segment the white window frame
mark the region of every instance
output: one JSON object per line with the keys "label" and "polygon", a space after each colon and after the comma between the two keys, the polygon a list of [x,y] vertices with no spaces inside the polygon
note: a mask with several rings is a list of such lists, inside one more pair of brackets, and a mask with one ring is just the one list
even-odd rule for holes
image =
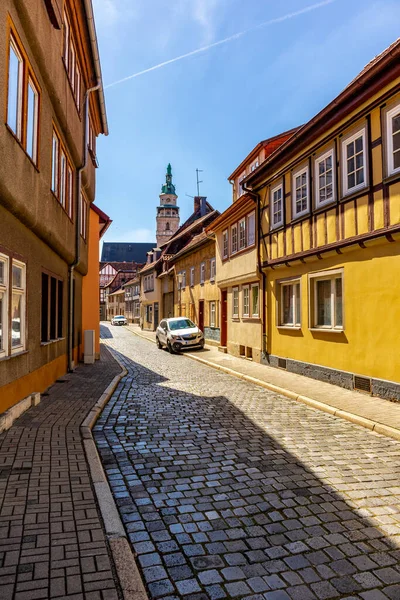
{"label": "white window frame", "polygon": [[[271,229],[275,229],[281,227],[284,221],[284,202],[283,183],[280,183],[272,188],[271,187],[270,193],[271,215],[270,214],[271,222]],[[281,214],[281,219],[274,223],[275,210],[274,201],[274,194],[280,190],[281,192],[281,200],[280,198],[281,206],[280,210]]]}
{"label": "white window frame", "polygon": [[182,273],[182,284],[181,288],[184,289],[186,288],[186,270],[184,270],[180,273]]}
{"label": "white window frame", "polygon": [[[232,318],[239,318],[239,287],[233,287],[232,290]],[[235,308],[235,298],[237,301],[237,305]]]}
{"label": "white window frame", "polygon": [[210,325],[208,326],[215,328],[216,326],[216,302],[214,301],[210,301],[209,306],[209,321]]}
{"label": "white window frame", "polygon": [[386,113],[386,138],[387,160],[387,175],[389,176],[394,175],[400,173],[400,166],[396,168],[394,167],[394,163],[393,136],[391,123],[393,118],[398,115],[400,115],[400,102]]}
{"label": "white window frame", "polygon": [[217,259],[214,258],[210,259],[210,281],[214,282],[215,281],[216,273],[216,260]]}
{"label": "white window frame", "polygon": [[259,158],[257,157],[253,162],[250,167],[250,172],[253,172],[257,167],[258,169],[259,163]]}
{"label": "white window frame", "polygon": [[203,285],[204,285],[205,281],[205,262],[202,262],[200,265],[200,284]]}
{"label": "white window frame", "polygon": [[[37,163],[38,135],[39,115],[39,93],[37,88],[32,78],[33,77],[28,76],[27,100],[26,117],[26,151],[27,153],[35,164]],[[31,118],[33,119],[32,128],[33,139],[32,140],[32,153],[30,153],[29,148],[28,132],[29,130],[29,120]],[[31,116],[28,109],[29,92],[29,88],[33,91],[34,99],[33,113]]]}
{"label": "white window frame", "polygon": [[[327,205],[332,204],[336,199],[336,194],[335,159],[335,153],[334,148],[331,148],[321,155],[316,158],[314,164],[315,186],[315,203],[317,208]],[[326,200],[320,201],[319,175],[319,164],[329,158],[330,155],[332,158],[332,198]]]}
{"label": "white window frame", "polygon": [[[254,318],[259,318],[260,312],[260,291],[259,284],[257,283],[253,283],[252,285],[251,283],[250,300],[250,305],[251,311],[250,309],[251,317]],[[257,304],[257,312],[253,312],[253,289],[254,289],[256,288],[258,289]]]}
{"label": "white window frame", "polygon": [[10,98],[8,89],[7,100],[7,124],[19,140],[22,141],[22,128],[23,116],[22,112],[23,100],[24,76],[24,70],[25,66],[23,57],[19,49],[18,44],[13,35],[14,34],[10,34],[9,43],[9,49],[8,80],[7,84],[10,85],[10,65],[11,49],[18,60],[18,74],[16,107],[16,132],[13,128],[9,121],[9,102]]}
{"label": "white window frame", "polygon": [[[293,219],[300,217],[309,213],[310,209],[310,200],[309,169],[307,165],[305,165],[293,173],[292,182],[292,209]],[[296,179],[303,176],[305,173],[306,177],[306,199],[307,205],[305,209],[297,211],[297,194]],[[301,189],[304,186],[300,186]],[[303,198],[300,199],[303,200]]]}
{"label": "white window frame", "polygon": [[[278,328],[298,330],[301,329],[301,299],[302,295],[301,284],[301,278],[299,277],[283,280],[277,282],[278,286],[277,317],[277,324]],[[293,318],[292,322],[286,322],[284,319],[284,287],[294,286],[293,287],[291,298],[293,305]],[[298,288],[299,300],[299,308],[297,312],[297,290]]]}
{"label": "white window frame", "polygon": [[244,217],[238,221],[238,245],[239,251],[245,249],[247,246],[247,229],[246,225],[247,225],[246,217]]}
{"label": "white window frame", "polygon": [[60,141],[55,131],[53,129],[52,144],[52,174],[51,189],[56,196],[58,196],[59,186],[59,167],[60,145]]}
{"label": "white window frame", "polygon": [[[254,246],[256,242],[256,223],[255,210],[247,215],[246,232],[247,242],[247,247]],[[251,230],[253,235],[253,239],[250,238]],[[252,227],[250,227],[250,223],[252,223]]]}
{"label": "white window frame", "polygon": [[4,282],[0,282],[0,291],[3,295],[2,304],[2,314],[1,316],[3,331],[2,330],[3,347],[0,346],[0,358],[8,356],[9,341],[8,338],[8,315],[9,293],[9,257],[0,253],[0,261],[3,265]]}
{"label": "white window frame", "polygon": [[229,252],[229,238],[228,231],[227,229],[222,232],[222,243],[223,257],[224,259],[228,258]]}
{"label": "white window frame", "polygon": [[[14,287],[12,279],[10,282],[11,294],[11,299],[14,294],[21,296],[21,306],[20,329],[21,344],[15,347],[13,347],[11,339],[11,354],[16,354],[24,351],[26,347],[26,276],[26,264],[19,261],[12,259],[12,266],[16,266],[22,270],[21,277],[21,287]],[[12,276],[12,268],[11,270],[11,278]],[[11,333],[12,331],[12,325],[11,327]]]}
{"label": "white window frame", "polygon": [[[343,196],[347,196],[367,187],[368,183],[367,179],[368,175],[367,162],[368,157],[367,152],[367,144],[366,125],[359,130],[343,139],[341,143],[342,153],[342,182]],[[364,182],[357,184],[350,188],[348,186],[348,174],[347,151],[347,146],[361,137],[363,141],[363,168],[362,166]]]}
{"label": "white window frame", "polygon": [[243,299],[242,306],[242,314],[243,318],[249,318],[250,316],[250,286],[248,285],[242,285],[242,301]]}
{"label": "white window frame", "polygon": [[190,270],[190,287],[194,287],[195,271],[195,267],[191,267]]}
{"label": "white window frame", "polygon": [[231,254],[233,254],[237,253],[238,249],[238,224],[236,223],[231,226]]}
{"label": "white window frame", "polygon": [[[334,269],[336,270],[325,271],[309,274],[309,298],[312,299],[312,305],[310,304],[310,312],[309,316],[310,322],[309,330],[333,332],[343,332],[345,328],[344,299],[344,273],[343,269]],[[325,281],[330,279],[331,283],[331,326],[317,325],[318,319],[317,285],[317,281]],[[340,276],[342,283],[342,325],[336,325],[336,297],[335,280],[339,278],[338,276]]]}

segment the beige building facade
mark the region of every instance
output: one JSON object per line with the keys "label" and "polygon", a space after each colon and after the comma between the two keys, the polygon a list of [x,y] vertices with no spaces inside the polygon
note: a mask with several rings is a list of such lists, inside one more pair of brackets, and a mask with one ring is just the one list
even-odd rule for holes
{"label": "beige building facade", "polygon": [[173,270],[172,275],[175,281],[174,316],[188,316],[204,333],[206,343],[214,345],[220,345],[220,310],[219,291],[216,281],[216,253],[215,240],[213,235],[202,232],[196,236],[179,252],[173,258]]}

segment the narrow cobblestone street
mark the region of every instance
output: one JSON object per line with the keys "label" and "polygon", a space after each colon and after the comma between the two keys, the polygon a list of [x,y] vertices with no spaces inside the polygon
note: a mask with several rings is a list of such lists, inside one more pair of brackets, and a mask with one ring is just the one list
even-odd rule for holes
{"label": "narrow cobblestone street", "polygon": [[103,327],[103,338],[129,372],[120,383],[93,431],[107,475],[151,598],[201,600],[205,599],[244,598],[275,600],[321,600],[330,598],[379,600],[400,598],[400,443],[297,403],[178,355],[171,355],[123,328]]}

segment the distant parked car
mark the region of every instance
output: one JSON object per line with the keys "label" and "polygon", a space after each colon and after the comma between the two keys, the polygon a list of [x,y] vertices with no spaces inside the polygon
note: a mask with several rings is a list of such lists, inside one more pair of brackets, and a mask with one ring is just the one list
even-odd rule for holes
{"label": "distant parked car", "polygon": [[128,323],[127,318],[122,315],[118,315],[114,317],[113,317],[111,321],[111,324],[114,325],[127,325]]}
{"label": "distant parked car", "polygon": [[179,317],[177,318],[168,318],[161,321],[156,331],[156,339],[157,347],[160,349],[165,346],[169,351],[170,353],[179,352],[183,349],[196,347],[203,348],[204,346],[204,336],[202,332],[190,319],[183,317]]}

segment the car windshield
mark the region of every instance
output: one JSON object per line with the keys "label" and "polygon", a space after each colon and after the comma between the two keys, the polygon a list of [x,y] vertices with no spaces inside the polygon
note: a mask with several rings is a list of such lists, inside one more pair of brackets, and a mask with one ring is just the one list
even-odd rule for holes
{"label": "car windshield", "polygon": [[169,328],[171,331],[183,329],[188,328],[193,328],[197,326],[189,319],[178,319],[180,320],[176,320],[169,322]]}
{"label": "car windshield", "polygon": [[117,316],[113,318],[116,320],[119,319],[119,320],[124,319],[126,318],[123,316]]}

